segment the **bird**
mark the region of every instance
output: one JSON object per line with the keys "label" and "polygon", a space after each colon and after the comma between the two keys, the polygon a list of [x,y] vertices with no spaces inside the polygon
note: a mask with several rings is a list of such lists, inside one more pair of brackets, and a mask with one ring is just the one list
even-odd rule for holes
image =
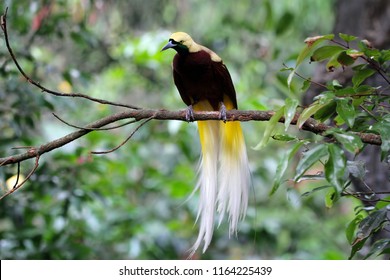
{"label": "bird", "polygon": [[196,220],[199,224],[199,231],[196,241],[190,249],[190,257],[194,254],[203,242],[203,253],[205,253],[212,240],[215,224],[221,225],[225,215],[228,215],[229,229],[229,238],[232,234],[237,235],[238,223],[245,218],[248,204],[248,195],[250,184],[250,171],[244,135],[239,121],[226,121],[226,111],[234,109],[238,109],[236,93],[230,73],[221,58],[213,51],[208,48],[197,43],[186,32],[175,32],[169,38],[168,42],[161,51],[173,48],[176,52],[172,64],[173,79],[183,102],[187,105],[186,112],[186,121],[193,121],[193,111],[219,111],[220,120],[197,121],[201,150],[201,156],[198,173],[198,182],[193,192],[199,191],[199,205]]}

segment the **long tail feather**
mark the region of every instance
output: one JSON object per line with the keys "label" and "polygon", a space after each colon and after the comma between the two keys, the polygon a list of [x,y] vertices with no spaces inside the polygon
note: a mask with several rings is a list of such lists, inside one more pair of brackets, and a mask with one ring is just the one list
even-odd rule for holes
{"label": "long tail feather", "polygon": [[197,221],[200,220],[199,231],[198,237],[191,251],[195,252],[203,240],[204,242],[203,252],[205,252],[211,241],[214,228],[214,220],[217,190],[217,178],[218,170],[217,172],[218,152],[218,121],[210,121],[204,122],[198,122],[198,127],[201,141],[202,151],[202,156],[199,168],[199,177],[197,187],[200,191],[199,206],[197,217]]}
{"label": "long tail feather", "polygon": [[[213,235],[215,214],[216,210],[219,214],[219,225],[222,221],[225,213],[228,213],[229,225],[229,235],[237,232],[237,226],[240,219],[244,218],[246,212],[248,200],[248,191],[250,183],[250,175],[245,143],[241,127],[240,122],[230,122],[224,123],[220,121],[198,121],[198,127],[202,152],[202,157],[200,162],[198,183],[195,191],[199,190],[200,193],[199,206],[196,222],[199,220],[199,231],[197,239],[189,252],[191,257],[203,241],[204,242],[203,251],[204,253],[210,244]],[[198,102],[194,107],[194,111],[212,111],[213,109],[208,101]],[[228,109],[232,109],[232,103],[226,101]]]}
{"label": "long tail feather", "polygon": [[[198,181],[195,191],[199,189],[200,195],[198,212],[196,221],[200,220],[199,231],[197,239],[191,249],[190,257],[195,252],[202,242],[203,239],[204,243],[203,251],[204,253],[211,241],[213,234],[216,199],[218,184],[217,185],[218,171],[217,166],[218,162],[219,142],[219,121],[198,121],[198,128],[201,146],[202,150],[202,154],[199,168]],[[207,101],[198,103],[194,106],[194,110],[199,111],[208,111],[213,110],[210,104]]]}
{"label": "long tail feather", "polygon": [[250,177],[249,166],[244,138],[241,127],[240,122],[228,122],[226,123],[220,122],[220,130],[219,175],[219,187],[217,197],[217,210],[220,215],[219,220],[219,224],[221,223],[225,212],[228,212],[229,224],[229,233],[232,234],[237,232],[237,227],[239,220],[245,217],[248,201],[248,193],[250,182]]}

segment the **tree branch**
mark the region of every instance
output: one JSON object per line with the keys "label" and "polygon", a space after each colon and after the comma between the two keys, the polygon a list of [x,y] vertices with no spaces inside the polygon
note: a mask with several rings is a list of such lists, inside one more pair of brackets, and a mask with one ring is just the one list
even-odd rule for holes
{"label": "tree branch", "polygon": [[[86,125],[84,129],[80,129],[65,136],[37,147],[30,148],[27,152],[12,156],[0,158],[0,166],[12,164],[36,157],[65,145],[93,131],[120,120],[132,118],[138,121],[144,119],[171,120],[186,121],[185,110],[177,111],[144,109],[140,110],[131,110],[117,113],[106,117]],[[274,111],[247,111],[231,110],[227,112],[227,121],[268,121],[274,115]],[[310,131],[316,134],[322,134],[333,127],[320,123],[310,117],[302,127],[302,130]],[[381,145],[381,139],[379,135],[371,133],[354,132],[364,143],[376,145]],[[220,120],[219,111],[211,112],[194,112],[194,121],[207,120]],[[291,124],[296,124],[300,114],[296,114]],[[284,118],[280,118],[279,122],[284,122]]]}

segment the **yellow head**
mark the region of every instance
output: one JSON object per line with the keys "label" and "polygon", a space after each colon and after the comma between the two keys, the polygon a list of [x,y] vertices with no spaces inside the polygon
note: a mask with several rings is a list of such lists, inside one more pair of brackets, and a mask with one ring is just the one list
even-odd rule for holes
{"label": "yellow head", "polygon": [[198,44],[194,42],[192,38],[187,33],[183,32],[175,32],[170,36],[169,41],[162,49],[162,51],[171,48],[175,49],[176,51],[180,53],[185,52],[196,52],[200,50],[200,48]]}
{"label": "yellow head", "polygon": [[162,51],[171,48],[175,49],[179,54],[194,53],[201,51],[203,51],[207,52],[210,56],[211,60],[215,61],[216,62],[222,62],[222,59],[215,53],[206,47],[200,45],[193,41],[193,39],[187,33],[183,32],[174,32],[170,37],[169,41],[162,49]]}

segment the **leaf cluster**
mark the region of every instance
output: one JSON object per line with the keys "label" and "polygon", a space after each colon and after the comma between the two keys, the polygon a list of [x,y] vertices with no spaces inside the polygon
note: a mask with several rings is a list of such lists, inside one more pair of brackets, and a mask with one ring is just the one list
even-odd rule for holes
{"label": "leaf cluster", "polygon": [[[358,41],[357,37],[345,34],[340,34],[336,40],[334,34],[311,37],[305,40],[306,44],[297,57],[294,67],[287,67],[281,70],[290,72],[287,78],[288,86],[292,85],[293,80],[297,77],[302,81],[301,94],[309,94],[313,87],[320,87],[321,91],[313,98],[312,103],[306,106],[299,106],[298,100],[287,99],[285,103],[275,114],[275,119],[286,118],[286,132],[292,116],[298,111],[297,127],[301,128],[310,117],[327,124],[332,128],[323,133],[324,139],[299,139],[295,136],[283,133],[283,137],[276,135],[273,139],[295,143],[281,160],[278,166],[271,194],[274,194],[282,183],[289,164],[299,156],[293,176],[293,181],[297,184],[305,180],[319,180],[323,182],[322,186],[314,188],[304,193],[305,196],[318,191],[326,190],[324,197],[325,205],[329,208],[343,197],[350,197],[359,198],[351,184],[351,178],[355,178],[364,182],[367,171],[361,161],[353,160],[368,146],[359,138],[359,133],[368,132],[380,135],[382,141],[381,148],[381,159],[387,161],[390,153],[390,79],[388,70],[390,65],[390,50],[380,50],[373,48],[369,42],[365,40]],[[379,201],[364,219],[360,210],[349,224],[346,231],[348,239],[351,245],[350,259],[361,249],[367,239],[375,234],[379,230],[389,224],[389,198],[384,198],[367,186],[367,194],[373,202]],[[312,63],[321,63],[325,68],[327,72],[332,72],[332,78],[325,83],[319,83],[301,75],[299,71],[300,66],[308,61]],[[372,247],[371,251],[365,257],[389,253],[389,240],[379,240]],[[276,121],[271,120],[268,125],[263,139],[259,146],[264,146],[275,129]],[[351,71],[351,78],[346,81],[337,78],[347,71]],[[314,175],[309,172],[315,167],[321,170]]]}

